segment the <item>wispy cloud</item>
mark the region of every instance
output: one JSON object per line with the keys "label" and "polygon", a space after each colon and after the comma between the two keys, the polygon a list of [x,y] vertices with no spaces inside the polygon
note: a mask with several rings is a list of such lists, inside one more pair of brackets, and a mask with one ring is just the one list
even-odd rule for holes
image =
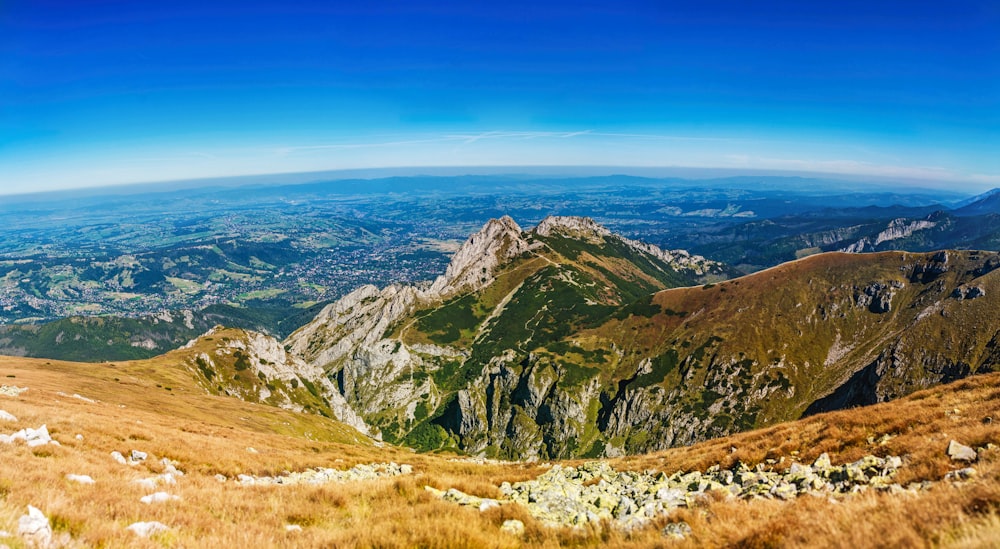
{"label": "wispy cloud", "polygon": [[629,139],[675,141],[737,141],[738,139],[726,137],[713,137],[658,134],[611,132],[601,132],[588,129],[567,131],[527,131],[495,130],[476,132],[448,133],[413,139],[393,139],[382,141],[348,142],[308,145],[286,146],[275,149],[277,155],[284,156],[301,152],[329,150],[342,150],[420,146],[438,143],[454,143],[470,145],[486,141],[518,141],[548,139],[562,140],[580,138]]}

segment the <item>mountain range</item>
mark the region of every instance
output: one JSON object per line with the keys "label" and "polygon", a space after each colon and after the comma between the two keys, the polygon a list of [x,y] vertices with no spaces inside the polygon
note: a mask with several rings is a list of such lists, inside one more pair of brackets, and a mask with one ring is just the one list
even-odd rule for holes
{"label": "mountain range", "polygon": [[[309,371],[309,383],[324,387],[311,393],[332,405],[312,405],[313,410],[351,410],[350,424],[387,441],[428,450],[441,448],[514,459],[617,456],[678,446],[827,411],[893,399],[926,387],[994,369],[1000,360],[1000,314],[995,306],[1000,258],[997,253],[948,251],[926,253],[820,254],[729,281],[722,265],[681,251],[669,251],[620,237],[586,218],[551,217],[525,232],[510,217],[492,220],[470,237],[438,280],[418,285],[364,286],[328,306],[283,342],[286,359],[263,358],[264,363],[282,362],[291,372]],[[263,388],[274,377],[257,369]],[[236,392],[224,383],[212,390]]]}

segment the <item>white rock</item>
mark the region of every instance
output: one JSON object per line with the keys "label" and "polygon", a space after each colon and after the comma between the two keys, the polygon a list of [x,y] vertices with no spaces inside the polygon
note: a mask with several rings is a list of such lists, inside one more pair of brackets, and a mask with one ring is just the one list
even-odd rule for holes
{"label": "white rock", "polygon": [[285,530],[288,532],[300,532],[303,530],[301,526],[296,524],[289,524],[285,526]]}
{"label": "white rock", "polygon": [[84,438],[82,434],[76,434],[75,437],[76,440],[78,440],[82,441]]}
{"label": "white rock", "polygon": [[169,459],[165,457],[161,459],[161,464],[163,465],[165,474],[169,474],[177,476],[182,476],[185,474],[176,468],[176,467]]}
{"label": "white rock", "polygon": [[148,455],[146,452],[139,451],[133,449],[130,454],[130,460],[138,462],[143,461],[147,459]]}
{"label": "white rock", "polygon": [[83,484],[95,484],[94,479],[88,475],[68,474],[66,476],[67,480],[78,483]]}
{"label": "white rock", "polygon": [[154,521],[149,522],[137,522],[128,526],[127,529],[140,536],[145,537],[158,533],[166,531],[170,529],[166,524]]}
{"label": "white rock", "polygon": [[522,521],[515,519],[510,519],[504,521],[499,530],[504,533],[516,536],[523,536],[525,529],[525,527]]}
{"label": "white rock", "polygon": [[29,447],[34,447],[47,444],[52,441],[46,426],[44,424],[37,429],[28,428],[24,430],[25,436],[24,440]]}
{"label": "white rock", "polygon": [[0,388],[0,395],[16,397],[23,392],[28,390],[28,387],[22,387],[2,385]]}
{"label": "white rock", "polygon": [[977,452],[972,448],[953,440],[951,440],[947,449],[947,454],[952,460],[969,462],[976,461],[977,457]]}
{"label": "white rock", "polygon": [[4,410],[0,410],[0,420],[8,421],[12,422],[16,422],[18,421],[16,417],[8,412]]}
{"label": "white rock", "polygon": [[143,488],[151,490],[156,488],[157,484],[155,477],[149,478],[137,479],[132,482],[138,485]]}
{"label": "white rock", "polygon": [[220,474],[216,474],[214,478],[218,481],[218,482],[223,483],[227,482],[227,477],[224,475]]}
{"label": "white rock", "polygon": [[140,501],[145,504],[157,503],[169,501],[180,500],[179,496],[169,494],[169,493],[160,491],[140,498]]}
{"label": "white rock", "polygon": [[253,454],[257,454],[259,453],[255,448],[251,447],[247,447],[246,450],[249,453]]}
{"label": "white rock", "polygon": [[126,465],[127,461],[121,453],[117,451],[113,451],[110,455],[112,459],[122,465]]}
{"label": "white rock", "polygon": [[479,511],[484,512],[490,509],[501,507],[498,501],[491,499],[484,499],[479,506]]}
{"label": "white rock", "polygon": [[51,547],[53,533],[48,518],[38,509],[30,505],[28,507],[28,514],[20,517],[18,523],[18,533],[25,541],[30,546],[45,548]]}

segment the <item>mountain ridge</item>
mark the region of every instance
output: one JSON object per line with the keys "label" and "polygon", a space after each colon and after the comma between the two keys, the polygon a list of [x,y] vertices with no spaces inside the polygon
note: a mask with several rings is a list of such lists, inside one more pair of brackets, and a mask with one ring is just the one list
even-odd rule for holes
{"label": "mountain ridge", "polygon": [[[898,397],[922,387],[993,368],[997,358],[982,350],[997,338],[986,333],[970,353],[921,352],[906,330],[943,329],[953,338],[968,327],[971,307],[991,326],[1000,326],[996,313],[980,310],[998,294],[993,272],[1000,264],[996,253],[947,251],[928,254],[822,254],[718,284],[679,284],[662,258],[582,217],[547,220],[526,234],[511,220],[500,220],[469,238],[460,268],[436,282],[438,290],[461,278],[465,291],[450,290],[445,296],[416,287],[363,288],[331,306],[285,341],[289,349],[312,365],[324,369],[356,411],[390,440],[428,449],[443,447],[502,457],[560,457],[636,453],[696,441],[799,417],[816,402],[848,388],[846,384],[867,367],[866,402]],[[941,326],[934,315],[955,314],[961,328]],[[776,355],[766,342],[769,338],[796,352]],[[954,294],[977,296],[961,307]],[[793,329],[773,321],[784,316],[793,319]],[[814,344],[791,344],[802,337]],[[795,312],[805,304],[809,314]]]}

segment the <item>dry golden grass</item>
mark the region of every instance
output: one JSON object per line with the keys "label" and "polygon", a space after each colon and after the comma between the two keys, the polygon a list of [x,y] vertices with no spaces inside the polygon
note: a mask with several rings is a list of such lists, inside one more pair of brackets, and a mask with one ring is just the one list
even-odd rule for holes
{"label": "dry golden grass", "polygon": [[[110,366],[0,357],[1,383],[30,387],[21,397],[0,397],[0,407],[18,417],[18,423],[0,422],[2,433],[45,423],[62,446],[0,445],[0,531],[17,532],[17,519],[30,503],[49,515],[58,534],[70,534],[75,545],[114,547],[511,547],[523,546],[838,547],[990,546],[1000,537],[1000,452],[985,452],[977,465],[978,479],[959,485],[941,482],[917,495],[864,494],[843,498],[834,503],[820,497],[803,497],[791,502],[711,500],[699,509],[680,510],[629,536],[612,530],[577,532],[542,527],[521,508],[510,505],[482,513],[435,499],[422,488],[427,485],[496,498],[498,483],[533,478],[545,469],[531,464],[484,465],[451,461],[448,455],[413,454],[409,450],[358,443],[352,430],[326,419],[204,394],[189,374],[167,358]],[[897,402],[820,416],[661,453],[614,460],[615,467],[672,471],[742,461],[752,464],[768,459],[810,461],[825,450],[837,464],[869,454],[907,456],[900,481],[937,480],[954,466],[943,453],[951,437],[975,446],[999,442],[1000,422],[983,423],[986,416],[1000,421],[1000,375],[986,375],[925,391]],[[319,486],[243,486],[215,481],[214,474],[272,474],[315,467],[343,467],[382,460],[413,464],[415,475],[384,480]],[[151,460],[131,468],[114,463],[108,453],[134,449],[175,460],[187,474],[167,490],[181,500],[145,506],[138,499],[148,492],[131,481],[161,472],[161,465]],[[124,529],[131,522],[153,520],[172,526],[172,531],[145,540]],[[678,543],[661,537],[658,528],[672,520],[686,520],[694,531],[689,539]],[[508,518],[522,519],[528,529],[522,540],[499,532],[498,526]],[[80,485],[64,479],[67,473],[92,475],[96,485]],[[15,549],[21,544],[16,537],[2,541]],[[286,532],[288,524],[301,525],[302,532]],[[94,399],[93,404],[61,393]]]}

